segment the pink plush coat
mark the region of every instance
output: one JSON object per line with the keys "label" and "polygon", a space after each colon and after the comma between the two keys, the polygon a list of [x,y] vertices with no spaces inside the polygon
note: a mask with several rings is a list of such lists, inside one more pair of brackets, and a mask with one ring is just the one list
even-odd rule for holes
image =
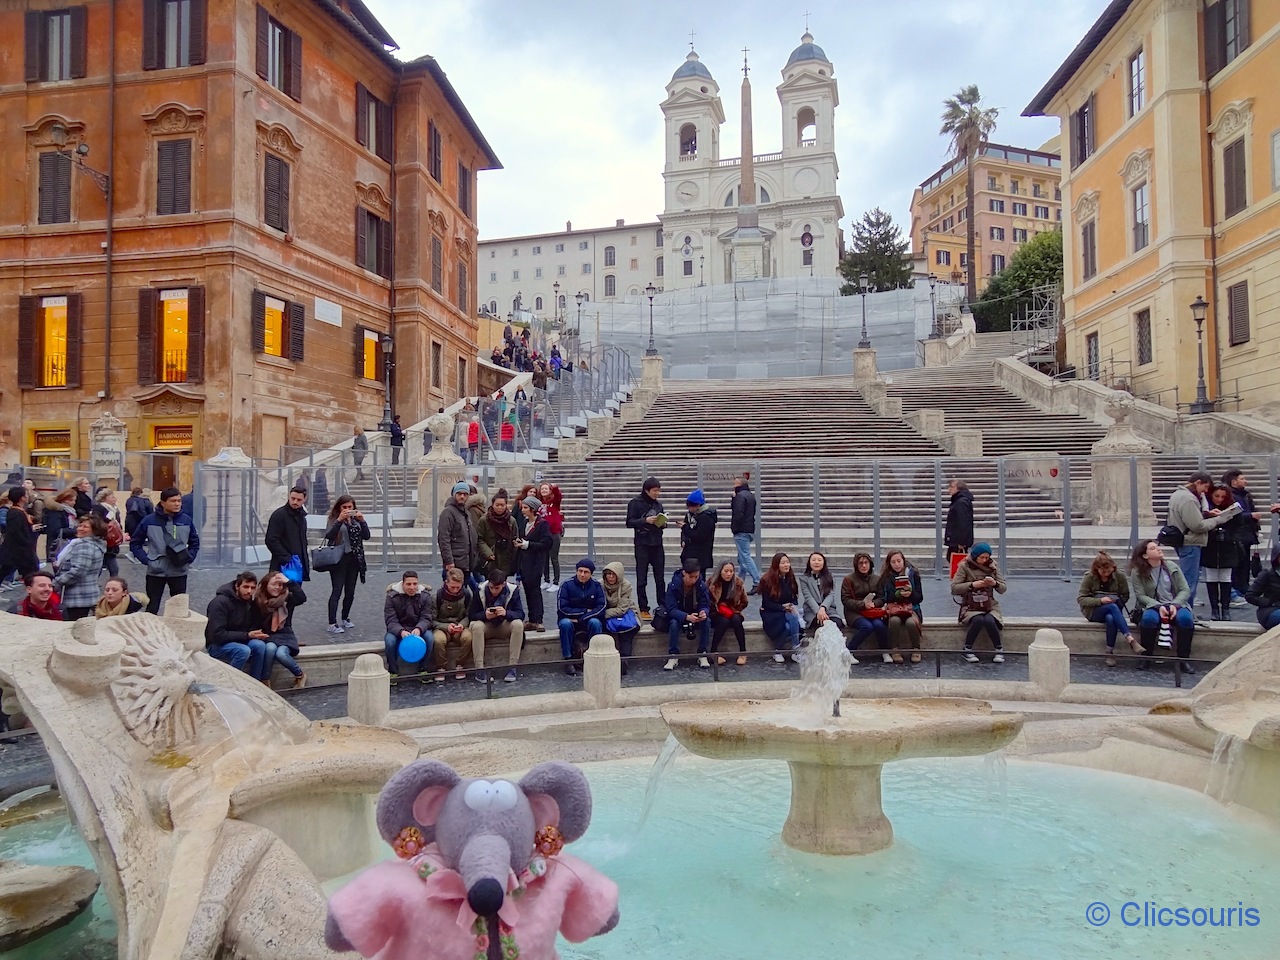
{"label": "pink plush coat", "polygon": [[[471,925],[476,917],[467,905],[461,876],[441,864],[433,845],[425,859],[435,869],[425,881],[412,861],[386,861],[369,869],[330,898],[330,912],[344,935],[362,956],[379,960],[473,960],[479,947]],[[547,860],[544,876],[525,880],[527,886],[523,893],[507,897],[499,917],[511,927],[521,960],[559,960],[555,945],[557,929],[570,942],[582,942],[599,933],[619,905],[617,885],[585,862],[564,852]],[[508,883],[509,891],[518,885],[513,874]]]}

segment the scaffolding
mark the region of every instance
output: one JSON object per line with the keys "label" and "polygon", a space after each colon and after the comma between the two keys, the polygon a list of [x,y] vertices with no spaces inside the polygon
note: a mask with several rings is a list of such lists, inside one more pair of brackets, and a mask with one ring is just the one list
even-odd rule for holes
{"label": "scaffolding", "polygon": [[1011,317],[1011,333],[1014,346],[1027,364],[1038,368],[1052,376],[1058,374],[1057,344],[1061,319],[1061,288],[1059,284],[1048,284],[1032,288],[1029,292],[1029,300],[1019,305],[1021,309]]}

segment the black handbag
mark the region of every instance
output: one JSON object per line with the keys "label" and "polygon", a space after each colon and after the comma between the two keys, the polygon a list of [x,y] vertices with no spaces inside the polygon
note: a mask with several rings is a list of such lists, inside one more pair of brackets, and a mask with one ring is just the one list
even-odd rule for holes
{"label": "black handbag", "polygon": [[342,561],[344,553],[340,545],[326,544],[313,550],[311,554],[311,566],[314,571],[323,572],[336,568]]}
{"label": "black handbag", "polygon": [[1177,549],[1183,547],[1185,542],[1185,534],[1181,529],[1170,523],[1166,523],[1161,529],[1157,535],[1156,539],[1158,543]]}

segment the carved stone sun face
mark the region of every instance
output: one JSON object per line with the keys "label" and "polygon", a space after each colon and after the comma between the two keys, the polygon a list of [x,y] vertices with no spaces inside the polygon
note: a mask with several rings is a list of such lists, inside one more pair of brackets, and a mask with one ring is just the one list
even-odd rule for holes
{"label": "carved stone sun face", "polygon": [[137,616],[129,618],[109,618],[115,622],[99,624],[98,630],[108,630],[124,640],[120,676],[112,685],[117,707],[126,728],[135,739],[149,747],[170,748],[195,736],[198,708],[188,694],[190,685],[198,679],[190,667],[190,655],[170,629],[156,617]]}

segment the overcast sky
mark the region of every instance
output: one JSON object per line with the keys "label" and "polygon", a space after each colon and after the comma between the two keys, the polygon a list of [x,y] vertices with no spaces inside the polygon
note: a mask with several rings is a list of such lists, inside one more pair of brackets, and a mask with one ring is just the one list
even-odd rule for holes
{"label": "overcast sky", "polygon": [[568,219],[580,228],[653,220],[662,211],[663,118],[658,105],[666,97],[665,86],[688,52],[690,30],[700,57],[718,81],[727,116],[721,139],[723,156],[738,155],[741,47],[750,48],[756,154],[781,149],[780,109],[775,90],[782,67],[804,30],[804,10],[810,11],[809,28],[833,64],[841,102],[835,114],[844,228],[874,206],[884,207],[905,227],[913,188],[946,162],[946,142],[938,134],[942,101],[967,83],[978,83],[986,103],[1001,109],[995,140],[1034,148],[1059,132],[1056,120],[1020,118],[1020,113],[1105,7],[1107,0],[801,0],[797,3],[715,0],[653,0],[647,3],[569,0],[366,0],[400,45],[403,58],[435,55],[505,167],[479,175],[480,239],[559,230]]}

